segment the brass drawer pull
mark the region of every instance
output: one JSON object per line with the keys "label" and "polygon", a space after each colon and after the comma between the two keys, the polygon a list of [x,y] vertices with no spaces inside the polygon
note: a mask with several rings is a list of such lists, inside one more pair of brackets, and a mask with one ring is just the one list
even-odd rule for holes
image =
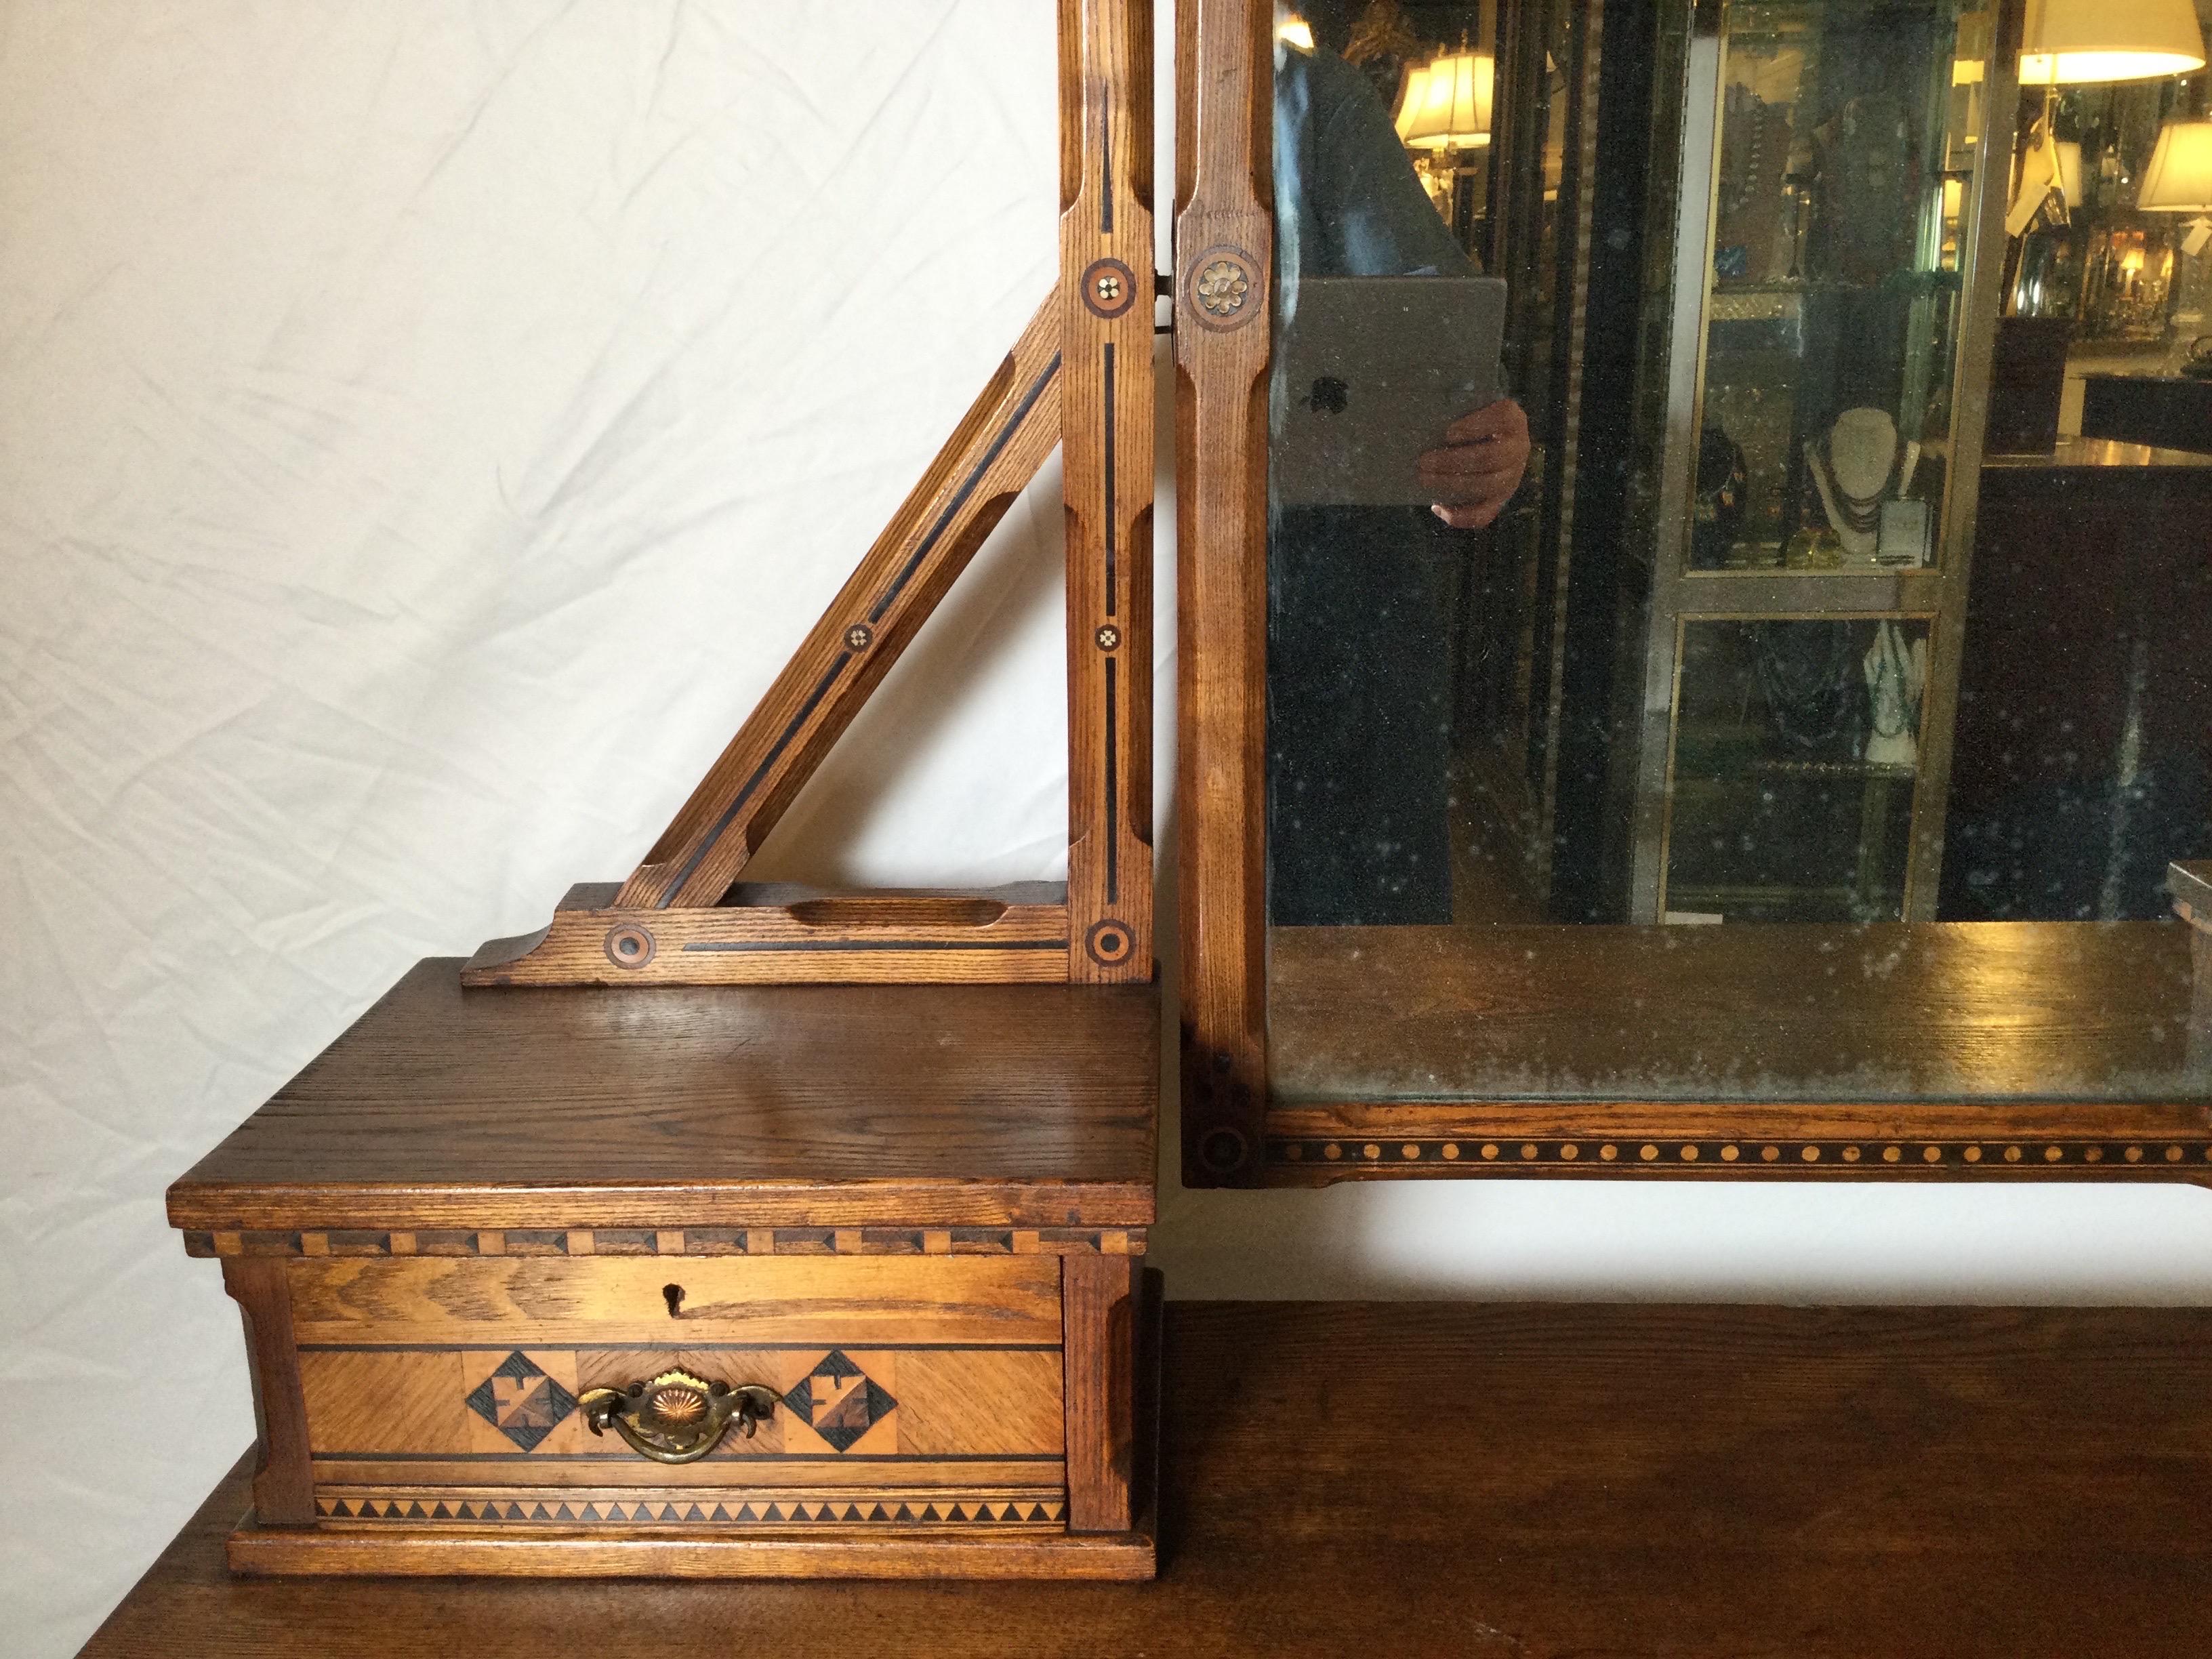
{"label": "brass drawer pull", "polygon": [[707,1456],[734,1422],[747,1438],[753,1436],[759,1422],[771,1416],[780,1396],[763,1385],[712,1382],[676,1369],[620,1390],[603,1388],[586,1391],[578,1401],[592,1433],[600,1436],[610,1425],[635,1451],[659,1462],[684,1465]]}

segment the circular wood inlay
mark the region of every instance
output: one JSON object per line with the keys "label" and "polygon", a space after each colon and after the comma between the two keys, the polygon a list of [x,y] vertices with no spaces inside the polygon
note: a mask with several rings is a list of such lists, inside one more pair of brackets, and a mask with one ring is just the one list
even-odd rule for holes
{"label": "circular wood inlay", "polygon": [[634,924],[623,924],[611,929],[606,937],[604,948],[608,959],[617,966],[627,969],[641,969],[653,960],[657,949],[654,937],[647,928]]}
{"label": "circular wood inlay", "polygon": [[1118,258],[1104,258],[1093,262],[1084,272],[1079,285],[1085,304],[1094,314],[1105,319],[1117,318],[1129,310],[1136,297],[1136,280],[1129,266]]}

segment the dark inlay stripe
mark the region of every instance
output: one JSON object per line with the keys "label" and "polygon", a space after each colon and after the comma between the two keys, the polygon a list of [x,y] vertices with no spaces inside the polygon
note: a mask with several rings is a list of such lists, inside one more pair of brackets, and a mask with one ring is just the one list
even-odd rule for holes
{"label": "dark inlay stripe", "polygon": [[1117,616],[1117,499],[1115,428],[1115,346],[1110,340],[1103,346],[1103,463],[1105,579],[1105,611],[1109,619]]}
{"label": "dark inlay stripe", "polygon": [[1022,940],[966,940],[877,939],[833,941],[701,941],[683,945],[684,951],[736,952],[834,952],[879,951],[1034,951],[1045,953],[1065,952],[1069,942],[1064,939],[1056,941]]}
{"label": "dark inlay stripe", "polygon": [[1105,723],[1104,762],[1106,875],[1106,896],[1109,905],[1118,903],[1118,793],[1117,683],[1117,660],[1110,655],[1105,659]]}
{"label": "dark inlay stripe", "polygon": [[[1056,353],[1022,401],[870,613],[869,622],[878,623],[933,548],[1034,408],[1060,368],[1061,356]],[[684,864],[657,908],[666,908],[739,813],[753,793],[817,708],[853,658],[849,651],[840,657],[700,847]]]}
{"label": "dark inlay stripe", "polygon": [[1103,103],[1101,111],[1102,178],[1101,232],[1109,235],[1114,228],[1114,185],[1112,158],[1111,100]]}
{"label": "dark inlay stripe", "polygon": [[1060,368],[1062,356],[1057,351],[943,511],[869,613],[870,623],[878,623],[977,488],[985,475],[1017,433]]}
{"label": "dark inlay stripe", "polygon": [[853,659],[853,653],[842,651],[731,804],[678,872],[655,908],[666,908],[738,816],[753,793],[817,709]]}

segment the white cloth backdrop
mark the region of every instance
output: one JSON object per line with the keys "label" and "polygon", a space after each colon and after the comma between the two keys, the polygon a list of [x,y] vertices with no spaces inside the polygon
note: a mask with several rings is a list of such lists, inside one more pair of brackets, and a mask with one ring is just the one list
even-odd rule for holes
{"label": "white cloth backdrop", "polygon": [[[1053,8],[1036,0],[10,0],[0,8],[0,1273],[13,1428],[0,1455],[7,1652],[66,1654],[115,1601],[252,1436],[238,1322],[210,1264],[187,1262],[162,1219],[161,1190],[415,960],[538,925],[568,881],[625,874],[866,544],[1045,293],[1054,264]],[[1881,1192],[1559,1185],[1349,1189],[1313,1195],[1170,1195],[1159,1249],[1181,1293],[2204,1299],[2212,1291],[2212,1202],[2190,1191]],[[787,824],[764,874],[862,880],[996,881],[1057,874],[1065,836],[1055,503],[1048,476],[1015,513]],[[52,1431],[41,1401],[112,1425],[113,1433]],[[1161,647],[1160,708],[1171,712],[1172,650]]]}

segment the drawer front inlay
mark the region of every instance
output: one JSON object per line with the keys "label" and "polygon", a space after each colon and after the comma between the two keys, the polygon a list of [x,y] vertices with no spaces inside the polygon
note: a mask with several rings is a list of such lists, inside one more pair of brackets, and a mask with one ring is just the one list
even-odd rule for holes
{"label": "drawer front inlay", "polygon": [[749,1437],[732,1432],[701,1462],[675,1472],[691,1485],[722,1468],[727,1479],[759,1479],[738,1472],[772,1463],[1057,1458],[1062,1452],[1062,1365],[1059,1348],[882,1347],[844,1346],[555,1348],[525,1344],[509,1349],[301,1347],[299,1357],[312,1453],[318,1465],[401,1461],[536,1467],[585,1462],[603,1480],[609,1467],[629,1471],[647,1462],[614,1436],[592,1434],[578,1401],[589,1389],[622,1388],[679,1369],[712,1382],[764,1384],[781,1398],[777,1410]]}
{"label": "drawer front inlay", "polygon": [[[988,1259],[406,1260],[328,1259],[287,1263],[318,1520],[325,1526],[780,1528],[798,1525],[1060,1527],[1065,1524],[1064,1389],[1058,1261],[1048,1257]],[[673,1466],[647,1458],[615,1433],[592,1434],[583,1402],[592,1389],[625,1390],[676,1371],[735,1389],[750,1383],[773,1391],[776,1407],[750,1436],[728,1431],[698,1461]]]}

